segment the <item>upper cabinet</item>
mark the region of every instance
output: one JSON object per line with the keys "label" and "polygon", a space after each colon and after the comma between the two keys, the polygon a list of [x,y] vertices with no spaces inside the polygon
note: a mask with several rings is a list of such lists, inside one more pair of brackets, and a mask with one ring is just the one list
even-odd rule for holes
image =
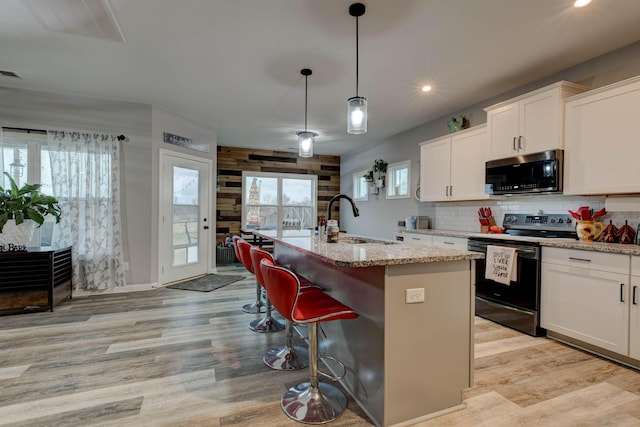
{"label": "upper cabinet", "polygon": [[637,158],[639,137],[636,127],[638,122],[638,112],[640,108],[640,76],[594,90],[567,100],[565,108],[565,144],[564,193],[580,195],[636,193],[640,192],[640,169]]}
{"label": "upper cabinet", "polygon": [[564,81],[562,81],[526,94],[492,106],[484,109],[487,113],[487,130],[490,147],[490,160],[499,159],[525,153],[534,153],[550,149],[563,148],[564,98],[583,92],[587,89],[583,86]]}
{"label": "upper cabinet", "polygon": [[487,159],[488,147],[488,142],[485,124],[442,137],[421,143],[420,196],[420,201],[441,201],[474,200],[485,199],[489,197],[485,192],[485,163]]}

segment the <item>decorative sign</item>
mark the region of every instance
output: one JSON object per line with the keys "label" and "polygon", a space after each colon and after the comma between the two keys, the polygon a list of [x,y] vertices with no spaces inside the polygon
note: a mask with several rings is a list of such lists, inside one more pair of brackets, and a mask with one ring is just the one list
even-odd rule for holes
{"label": "decorative sign", "polygon": [[163,136],[164,142],[167,143],[180,146],[199,151],[209,153],[210,149],[209,144],[203,143],[190,139],[176,135],[164,131]]}
{"label": "decorative sign", "polygon": [[12,243],[8,243],[7,245],[1,244],[0,245],[0,252],[25,252],[28,250],[27,249],[26,245],[16,245]]}

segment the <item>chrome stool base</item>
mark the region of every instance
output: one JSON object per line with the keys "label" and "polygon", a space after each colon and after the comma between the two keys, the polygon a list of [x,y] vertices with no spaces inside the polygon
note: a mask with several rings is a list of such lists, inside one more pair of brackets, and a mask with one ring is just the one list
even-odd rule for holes
{"label": "chrome stool base", "polygon": [[278,332],[284,330],[285,326],[270,316],[268,316],[252,321],[249,325],[249,329],[255,332],[264,333]]}
{"label": "chrome stool base", "polygon": [[255,302],[242,306],[242,311],[246,313],[253,314],[264,313],[266,310],[265,305],[261,302],[263,301],[255,301]]}
{"label": "chrome stool base", "polygon": [[290,347],[282,346],[280,347],[270,349],[263,357],[263,362],[269,367],[276,370],[296,370],[303,369],[309,366],[309,353],[307,348],[299,346]]}
{"label": "chrome stool base", "polygon": [[337,387],[331,384],[319,382],[317,388],[311,386],[310,382],[305,382],[290,388],[283,396],[281,400],[281,407],[287,416],[296,421],[309,424],[322,424],[330,422],[336,419],[343,413],[347,406],[347,399],[343,392]]}

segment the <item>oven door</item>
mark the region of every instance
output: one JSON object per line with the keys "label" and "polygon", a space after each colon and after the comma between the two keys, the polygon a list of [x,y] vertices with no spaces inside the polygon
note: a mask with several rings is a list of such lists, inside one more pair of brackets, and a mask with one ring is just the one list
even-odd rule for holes
{"label": "oven door", "polygon": [[486,253],[486,245],[491,245],[517,247],[517,280],[511,282],[509,286],[485,278],[486,263],[484,259],[476,261],[476,315],[480,316],[528,334],[535,336],[545,335],[544,330],[539,327],[540,285],[540,246],[525,246],[518,244],[503,242],[479,242],[469,239],[469,250]]}

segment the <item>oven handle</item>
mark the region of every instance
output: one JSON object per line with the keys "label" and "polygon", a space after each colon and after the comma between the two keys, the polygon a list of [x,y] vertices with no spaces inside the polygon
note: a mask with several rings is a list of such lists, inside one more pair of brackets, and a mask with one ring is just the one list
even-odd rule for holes
{"label": "oven handle", "polygon": [[[526,247],[528,248],[517,247],[516,251],[518,255],[522,255],[523,257],[537,259],[538,257],[538,248],[534,248]],[[483,244],[477,244],[469,242],[468,246],[468,250],[474,252],[480,252],[486,254],[487,250],[487,245]],[[512,247],[514,246],[503,245],[506,247]]]}

